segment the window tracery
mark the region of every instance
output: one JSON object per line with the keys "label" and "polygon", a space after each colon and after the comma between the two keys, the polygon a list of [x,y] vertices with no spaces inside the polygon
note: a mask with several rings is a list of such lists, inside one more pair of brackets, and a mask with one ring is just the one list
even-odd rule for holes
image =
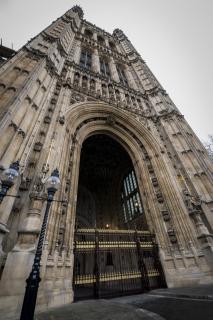
{"label": "window tracery", "polygon": [[92,63],[92,53],[87,49],[82,49],[80,59],[80,66],[88,69],[91,69]]}
{"label": "window tracery", "polygon": [[84,35],[90,39],[92,39],[93,35],[93,34],[90,30],[86,29],[85,30]]}
{"label": "window tracery", "polygon": [[115,50],[115,48],[116,48],[114,43],[111,41],[109,41],[109,48],[110,46],[111,50]]}
{"label": "window tracery", "polygon": [[90,90],[94,92],[96,89],[96,83],[94,79],[91,79],[90,82]]}
{"label": "window tracery", "polygon": [[117,70],[120,81],[123,85],[127,86],[128,84],[128,83],[123,67],[119,65],[116,65]]}
{"label": "window tracery", "polygon": [[139,191],[134,171],[132,170],[124,177],[121,196],[122,200],[122,205],[124,217],[124,221],[127,222],[132,220],[137,217],[143,213],[143,209],[139,193]]}
{"label": "window tracery", "polygon": [[97,38],[97,42],[98,40],[99,44],[104,45],[104,41],[105,42],[103,37],[98,35]]}
{"label": "window tracery", "polygon": [[108,61],[104,58],[100,58],[100,70],[101,74],[107,77],[110,77],[110,73]]}
{"label": "window tracery", "polygon": [[82,88],[87,89],[88,81],[87,77],[85,76],[83,76],[82,79]]}

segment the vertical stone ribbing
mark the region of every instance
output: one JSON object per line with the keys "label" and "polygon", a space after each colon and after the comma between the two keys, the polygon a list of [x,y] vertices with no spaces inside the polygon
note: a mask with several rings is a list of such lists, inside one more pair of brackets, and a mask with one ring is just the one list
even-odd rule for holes
{"label": "vertical stone ribbing", "polygon": [[[213,220],[212,215],[213,205],[211,164],[204,148],[175,105],[124,33],[118,29],[111,35],[83,19],[83,10],[76,5],[45,29],[28,43],[0,69],[0,165],[7,168],[12,161],[19,160],[21,167],[21,175],[16,186],[10,190],[11,194],[19,194],[22,199],[5,198],[0,208],[0,262],[6,261],[1,282],[0,294],[11,296],[11,313],[18,312],[24,290],[26,276],[32,261],[44,211],[45,197],[44,182],[54,168],[58,168],[60,173],[61,187],[54,197],[61,202],[53,203],[49,216],[42,262],[42,277],[37,306],[45,308],[72,301],[73,246],[81,148],[84,140],[95,132],[109,134],[121,143],[130,154],[137,176],[148,225],[150,230],[156,232],[157,239],[161,252],[161,256],[169,286],[212,280],[212,238]],[[8,222],[9,218],[16,236],[14,249],[4,253],[2,246],[3,238],[5,242],[4,248],[10,248],[7,244]],[[92,54],[91,67],[84,68],[79,64],[82,48]],[[100,56],[109,66],[110,75],[100,73]],[[16,226],[10,216],[18,211],[20,224]],[[17,273],[13,273],[13,266],[17,265]]]}

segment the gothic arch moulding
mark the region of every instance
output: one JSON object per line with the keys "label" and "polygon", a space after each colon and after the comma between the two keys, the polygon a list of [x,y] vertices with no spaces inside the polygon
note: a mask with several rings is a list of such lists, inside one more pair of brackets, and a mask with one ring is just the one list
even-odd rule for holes
{"label": "gothic arch moulding", "polygon": [[[104,103],[88,102],[86,103],[81,103],[71,108],[64,114],[65,118],[66,126],[70,130],[70,135],[75,143],[75,148],[73,148],[72,162],[74,163],[72,175],[72,197],[76,198],[77,194],[79,166],[81,147],[85,139],[91,135],[102,133],[109,135],[120,143],[125,148],[131,159],[138,179],[140,192],[142,197],[142,201],[146,204],[146,216],[149,227],[155,232],[159,245],[167,253],[174,242],[179,247],[188,249],[191,243],[197,244],[196,238],[184,205],[183,200],[177,191],[178,187],[173,178],[173,173],[172,168],[167,163],[166,158],[158,142],[144,125],[124,110],[120,110]],[[157,187],[153,187],[154,182]]]}

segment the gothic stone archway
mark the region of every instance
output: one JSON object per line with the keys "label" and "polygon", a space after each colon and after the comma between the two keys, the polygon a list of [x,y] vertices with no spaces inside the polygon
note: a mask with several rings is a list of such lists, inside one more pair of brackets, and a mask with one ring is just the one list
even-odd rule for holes
{"label": "gothic stone archway", "polygon": [[[172,166],[166,161],[166,156],[156,140],[142,122],[137,121],[134,117],[121,110],[103,103],[88,102],[79,104],[66,111],[67,123],[70,130],[71,140],[71,152],[72,174],[70,198],[75,200],[77,195],[80,154],[82,145],[86,138],[97,133],[106,133],[118,141],[128,153],[132,161],[134,169],[138,178],[139,189],[146,214],[146,219],[149,230],[154,231],[158,243],[160,247],[161,256],[161,260],[163,264],[168,286],[178,286],[182,283],[191,282],[193,277],[202,276],[201,260],[194,257],[194,248],[198,246],[196,236],[179,190],[173,179],[174,172]],[[75,218],[76,212],[76,208],[74,205],[70,210],[70,215]],[[184,252],[189,252],[193,257],[191,261],[186,260]],[[73,223],[70,240],[73,244],[74,227]],[[195,272],[192,276],[191,266]],[[178,254],[178,261],[176,258]]]}
{"label": "gothic stone archway", "polygon": [[62,300],[67,303],[73,300],[72,284],[73,264],[74,264],[72,252],[74,244],[74,236],[80,160],[81,149],[84,141],[91,135],[98,133],[106,134],[117,140],[128,153],[133,165],[138,180],[138,184],[148,227],[150,231],[155,233],[160,250],[160,255],[165,274],[167,286],[179,286],[195,282],[199,279],[207,279],[208,268],[204,256],[199,253],[199,246],[196,233],[189,216],[178,186],[173,179],[175,173],[171,163],[167,161],[167,157],[157,141],[147,128],[142,119],[138,120],[125,111],[104,103],[94,102],[87,102],[70,106],[62,115],[65,121],[61,128],[50,142],[51,149],[48,157],[54,160],[54,165],[58,162],[62,183],[62,191],[61,198],[65,194],[68,200],[67,206],[56,202],[53,206],[47,232],[47,245],[43,262],[42,281],[39,292],[41,305],[60,305]]}
{"label": "gothic stone archway", "polygon": [[96,134],[87,138],[83,143],[81,152],[80,169],[78,187],[78,191],[76,215],[76,228],[98,228],[125,229],[134,229],[134,228],[146,230],[148,229],[145,219],[143,207],[138,188],[137,178],[135,174],[132,162],[128,154],[125,150],[116,140],[105,134]]}
{"label": "gothic stone archway", "polygon": [[141,292],[153,288],[165,286],[164,277],[159,259],[157,246],[154,240],[154,236],[149,232],[138,186],[137,178],[130,157],[124,148],[114,139],[108,135],[99,133],[90,136],[82,143],[78,189],[78,194],[76,214],[76,224],[74,252],[74,293],[75,299],[94,297],[104,297]]}

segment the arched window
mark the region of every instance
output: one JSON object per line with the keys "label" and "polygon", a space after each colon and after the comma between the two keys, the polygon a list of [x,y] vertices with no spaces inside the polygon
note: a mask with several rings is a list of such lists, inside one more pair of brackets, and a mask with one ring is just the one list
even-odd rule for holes
{"label": "arched window", "polygon": [[107,89],[105,84],[102,84],[102,95],[105,96],[107,95]]}
{"label": "arched window", "polygon": [[90,51],[86,49],[82,49],[81,53],[80,62],[80,66],[85,67],[83,68],[91,69],[92,63],[92,55]]}
{"label": "arched window", "polygon": [[83,76],[82,79],[82,87],[86,89],[87,88],[87,84],[88,80],[86,76]]}
{"label": "arched window", "polygon": [[127,94],[125,94],[125,98],[128,105],[129,104],[131,103],[130,98],[131,97]]}
{"label": "arched window", "polygon": [[137,106],[136,103],[135,97],[133,96],[131,96],[131,101],[132,99],[133,106]]}
{"label": "arched window", "polygon": [[137,99],[137,103],[139,107],[139,108],[143,109],[142,104],[140,99]]}
{"label": "arched window", "polygon": [[121,99],[120,95],[120,91],[119,90],[115,90],[116,99],[120,101],[120,97]]}
{"label": "arched window", "polygon": [[80,74],[79,73],[75,73],[74,76],[74,84],[75,86],[79,85],[80,78]]}
{"label": "arched window", "polygon": [[109,94],[112,95],[114,94],[114,90],[112,85],[110,84],[109,83],[108,88]]}
{"label": "arched window", "polygon": [[104,38],[98,35],[97,38],[97,42],[98,40],[99,44],[103,45],[104,43]]}
{"label": "arched window", "polygon": [[91,91],[95,91],[96,87],[96,83],[94,79],[91,79],[90,82],[90,89]]}
{"label": "arched window", "polygon": [[115,48],[116,48],[114,43],[110,41],[109,44],[109,45],[111,49],[111,50],[115,50]]}
{"label": "arched window", "polygon": [[100,68],[101,74],[105,76],[110,77],[110,74],[109,65],[106,59],[102,58],[100,58]]}
{"label": "arched window", "polygon": [[93,34],[90,30],[86,29],[84,33],[86,37],[88,37],[90,40],[93,36]]}
{"label": "arched window", "polygon": [[119,65],[116,66],[119,78],[121,83],[126,86],[128,85],[128,82],[123,68]]}
{"label": "arched window", "polygon": [[130,221],[137,217],[143,213],[143,209],[139,193],[139,191],[135,174],[133,170],[132,170],[125,176],[123,181],[121,197],[122,199],[122,205],[125,223],[126,222]]}

